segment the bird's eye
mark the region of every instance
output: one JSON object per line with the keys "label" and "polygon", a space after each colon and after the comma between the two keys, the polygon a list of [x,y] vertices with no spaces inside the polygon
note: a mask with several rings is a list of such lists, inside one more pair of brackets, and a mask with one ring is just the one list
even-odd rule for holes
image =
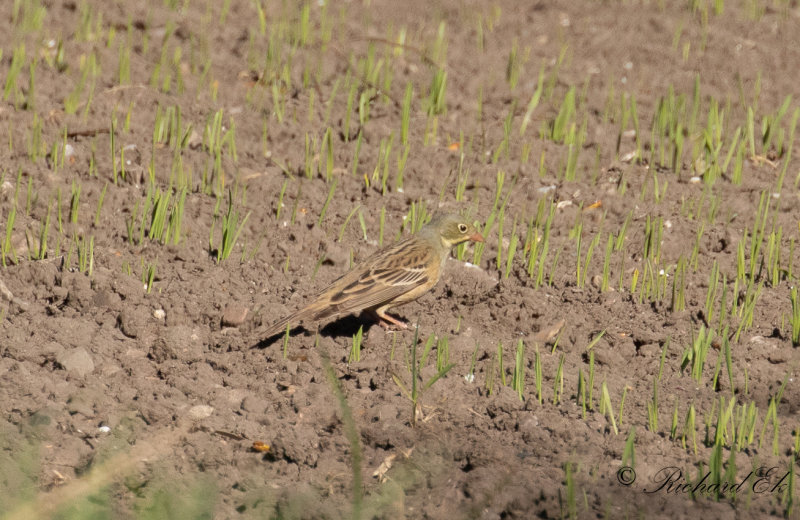
{"label": "bird's eye", "polygon": [[458,228],[461,233],[466,233],[467,231],[467,225],[466,225],[462,223],[458,225]]}

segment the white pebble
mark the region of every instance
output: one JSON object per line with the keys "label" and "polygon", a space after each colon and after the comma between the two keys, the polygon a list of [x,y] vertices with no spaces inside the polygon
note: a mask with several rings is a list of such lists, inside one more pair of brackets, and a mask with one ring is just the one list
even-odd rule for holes
{"label": "white pebble", "polygon": [[214,409],[213,407],[206,405],[196,405],[189,409],[188,414],[189,418],[196,420],[200,420],[209,417],[213,413]]}

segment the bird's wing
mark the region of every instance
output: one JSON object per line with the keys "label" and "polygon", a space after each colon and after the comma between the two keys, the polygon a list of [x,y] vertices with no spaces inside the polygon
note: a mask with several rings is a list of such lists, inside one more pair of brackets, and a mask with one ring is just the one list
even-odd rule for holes
{"label": "bird's wing", "polygon": [[400,296],[431,282],[433,277],[437,278],[440,260],[435,249],[423,241],[411,239],[402,242],[367,259],[360,265],[336,281],[310,306],[315,308],[314,319],[322,319],[347,314],[374,307],[390,302]]}

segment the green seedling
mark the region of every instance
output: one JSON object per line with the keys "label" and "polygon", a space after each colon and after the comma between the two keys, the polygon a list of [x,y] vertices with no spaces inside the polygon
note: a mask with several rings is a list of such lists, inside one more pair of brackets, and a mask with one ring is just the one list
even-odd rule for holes
{"label": "green seedling", "polygon": [[687,366],[691,367],[690,371],[691,375],[699,384],[702,380],[702,374],[706,358],[710,347],[714,337],[714,331],[706,329],[705,325],[701,325],[700,329],[694,338],[692,344],[684,353],[681,360],[681,370],[685,369]]}
{"label": "green seedling", "polygon": [[385,206],[382,206],[379,218],[379,237],[378,241],[379,247],[383,246],[384,235],[385,223],[385,219],[386,213]]}
{"label": "green seedling", "polygon": [[682,441],[682,445],[686,450],[687,446],[687,438],[691,439],[693,450],[696,456],[697,452],[696,431],[695,421],[696,423],[696,411],[694,405],[691,403],[687,412],[681,437]]}
{"label": "green seedling", "polygon": [[737,425],[736,428],[736,450],[740,451],[753,443],[755,438],[755,427],[758,417],[758,410],[754,402],[750,401],[749,405],[742,405],[737,407],[736,418]]}
{"label": "green seedling", "polygon": [[[249,211],[242,220],[238,211],[234,206],[233,195],[233,191],[229,189],[228,205],[228,209],[222,220],[222,237],[220,246],[216,250],[216,260],[218,264],[229,257],[237,240],[243,229],[250,215]],[[216,216],[213,221],[216,222],[217,218]],[[212,225],[212,234],[213,232],[213,223]]]}
{"label": "green seedling", "polygon": [[576,91],[574,85],[567,92],[560,106],[558,114],[551,124],[547,136],[552,141],[566,144],[566,140],[570,127],[575,124],[574,121],[576,113]]}
{"label": "green seedling", "polygon": [[94,246],[94,236],[91,236],[88,240],[81,236],[76,235],[73,240],[76,246],[78,253],[78,267],[80,272],[87,273],[90,278],[93,273],[94,258],[93,254]]}
{"label": "green seedling", "polygon": [[[356,144],[354,150],[354,155],[352,161],[353,164],[352,169],[352,176],[358,176],[359,156],[362,143],[362,132],[360,129],[357,136]],[[365,179],[368,184],[368,179],[365,174]]]}
{"label": "green seedling", "polygon": [[606,329],[602,330],[597,336],[595,336],[587,346],[585,351],[590,351],[599,341],[605,334],[606,333]]}
{"label": "green seedling", "polygon": [[554,380],[554,386],[553,384],[554,391],[553,404],[556,405],[560,402],[563,391],[564,382],[563,377],[563,369],[566,355],[562,354],[559,361]]}
{"label": "green seedling", "polygon": [[516,391],[518,396],[521,401],[525,399],[523,398],[524,390],[525,364],[525,348],[522,339],[519,338],[516,351],[514,370],[512,380],[512,388]]}
{"label": "green seedling", "polygon": [[781,502],[784,507],[784,515],[787,519],[791,517],[794,509],[795,481],[796,450],[791,456],[788,465],[786,486],[781,497]]}
{"label": "green seedling", "polygon": [[401,116],[401,143],[404,148],[409,147],[409,133],[411,106],[413,99],[413,93],[414,91],[412,82],[407,83],[403,102]]}
{"label": "green seedling", "polygon": [[623,419],[624,415],[623,416],[625,400],[627,393],[630,387],[626,385],[623,389],[623,393],[621,398],[619,411],[618,422],[621,427],[623,423]]}
{"label": "green seedling", "polygon": [[311,136],[306,131],[305,136],[305,142],[304,167],[305,177],[309,179],[313,178],[315,171],[315,165],[318,159],[316,138]]}
{"label": "green seedling", "polygon": [[679,258],[673,278],[672,293],[672,299],[670,305],[671,312],[679,312],[685,310],[685,298],[686,276],[687,262],[682,254]]}
{"label": "green seedling", "polygon": [[496,353],[497,365],[501,380],[501,384],[506,387],[506,374],[504,366],[504,351],[502,341],[498,341]]}
{"label": "green seedling", "polygon": [[678,419],[678,412],[677,399],[673,411],[671,424],[670,429],[670,440],[674,440],[677,439]]}
{"label": "green seedling", "polygon": [[429,117],[434,117],[446,113],[446,103],[445,99],[447,78],[447,71],[442,68],[437,68],[434,72],[429,89],[427,105],[427,113]]}
{"label": "green seedling", "polygon": [[363,340],[363,326],[361,326],[356,334],[353,335],[352,344],[348,361],[348,363],[352,363],[357,362],[361,360],[361,348]]}
{"label": "green seedling", "polygon": [[370,114],[373,101],[376,99],[376,91],[373,87],[360,92],[358,103],[358,111],[359,123],[361,127],[365,126],[368,122],[370,118]]}
{"label": "green seedling", "polygon": [[183,217],[185,201],[187,194],[187,187],[182,187],[177,197],[173,198],[173,205],[171,209],[168,223],[167,230],[164,236],[164,243],[169,242],[171,236],[173,245],[178,245],[180,242],[182,230]]}
{"label": "green seedling", "polygon": [[337,241],[341,242],[342,241],[348,224],[350,220],[356,213],[360,209],[361,205],[356,205],[350,212],[346,218],[340,229]]}
{"label": "green seedling", "polygon": [[791,338],[792,342],[795,347],[800,346],[800,298],[798,298],[798,287],[793,287],[790,294],[791,308],[791,317],[790,321],[791,325]]}
{"label": "green seedling", "polygon": [[658,431],[658,380],[656,377],[653,382],[653,393],[651,401],[647,401],[648,421],[648,426],[650,431],[654,433]]}
{"label": "green seedling", "polygon": [[447,336],[446,336],[436,338],[436,348],[437,352],[436,363],[436,367],[437,373],[446,369],[450,364],[449,340]]}
{"label": "green seedling", "polygon": [[4,87],[3,100],[8,102],[13,96],[14,108],[18,108],[22,105],[23,97],[21,88],[18,84],[18,79],[24,65],[26,57],[26,52],[24,43],[20,43],[14,50],[11,59],[10,66],[8,70]]}
{"label": "green seedling", "polygon": [[588,409],[593,410],[594,408],[593,396],[594,380],[595,373],[594,370],[595,366],[594,361],[594,351],[590,349],[589,354],[589,374],[587,387],[588,391],[587,401],[586,401]]}
{"label": "green seedling", "polygon": [[334,195],[337,186],[338,180],[334,180],[330,188],[326,199],[324,203],[317,222],[317,226],[321,226],[329,205]]}
{"label": "green seedling", "polygon": [[521,67],[520,59],[518,55],[518,40],[515,38],[512,45],[507,62],[506,69],[506,80],[509,85],[510,90],[514,91],[518,83]]}
{"label": "green seedling", "polygon": [[418,346],[419,324],[417,324],[411,348],[411,357],[409,369],[411,377],[411,383],[407,386],[397,374],[392,374],[393,379],[400,389],[403,394],[411,401],[412,407],[410,423],[414,428],[416,425],[417,417],[421,412],[421,404],[420,400],[423,392],[428,389],[440,379],[446,375],[456,364],[450,363],[437,370],[435,374],[426,381],[422,380],[420,375],[424,366],[433,343],[433,335],[428,341],[422,354],[418,359]]}
{"label": "green seedling", "polygon": [[618,430],[607,386],[605,380],[601,384],[601,394],[600,411],[601,415],[606,415],[611,423],[615,435],[619,434]]}
{"label": "green seedling", "polygon": [[577,269],[579,274],[578,275],[578,287],[585,287],[585,280],[589,265],[591,261],[593,254],[594,250],[599,243],[601,236],[599,232],[593,239],[587,251],[586,257],[585,257],[582,270],[580,266],[580,251],[578,257]]}
{"label": "green seedling", "polygon": [[519,238],[516,232],[516,218],[515,220],[511,237],[508,248],[504,276],[507,280],[510,274],[517,248]]}
{"label": "green seedling", "polygon": [[511,133],[513,125],[513,121],[516,105],[516,101],[512,101],[509,111],[503,123],[503,138],[492,156],[492,163],[495,164],[499,161],[500,156],[504,154],[505,158],[508,159],[510,154],[509,150]]}
{"label": "green seedling", "polygon": [[[395,182],[396,188],[400,193],[403,189],[404,181],[404,176],[406,164],[410,153],[411,145],[405,145],[402,152],[397,154],[397,160],[396,180]],[[388,156],[386,159],[386,167],[388,167]]]}
{"label": "green seedling", "polygon": [[[348,440],[350,452],[352,479],[352,490],[353,494],[351,516],[356,519],[361,518],[361,514],[363,498],[362,455],[360,440],[360,434],[354,421],[352,412],[338,378],[326,352],[323,350],[322,360],[326,378],[327,378],[337,400],[342,414],[342,421],[345,435]],[[319,345],[318,335],[314,345]]]}
{"label": "green seedling", "polygon": [[51,210],[52,208],[50,204],[48,204],[47,213],[45,221],[43,225],[42,224],[40,230],[39,243],[38,254],[36,255],[36,259],[41,260],[45,259],[47,251],[47,241],[49,232],[51,215]]}
{"label": "green seedling", "polygon": [[344,84],[351,84],[347,99],[346,108],[343,125],[343,133],[345,137],[345,141],[349,141],[350,137],[350,122],[355,100],[355,97],[358,90],[358,83],[351,83],[349,70]]}
{"label": "green seedling", "polygon": [[145,267],[143,260],[142,282],[145,290],[147,294],[150,294],[152,290],[156,273],[156,263],[147,263]]}
{"label": "green seedling", "polygon": [[33,179],[30,175],[28,178],[26,194],[26,216],[30,216],[35,202],[38,200],[38,193],[34,194],[33,185]]}
{"label": "green seedling", "polygon": [[731,397],[726,404],[724,397],[720,397],[720,403],[717,418],[714,439],[714,446],[729,446],[733,445],[735,432],[733,418],[734,405],[736,404],[736,397]]}
{"label": "green seedling", "polygon": [[613,234],[609,233],[606,246],[603,264],[603,269],[600,290],[602,292],[607,292],[609,289],[610,267],[611,256],[614,248],[614,238]]}
{"label": "green seedling", "polygon": [[636,431],[635,427],[632,427],[627,438],[626,439],[625,446],[623,450],[622,460],[622,464],[630,467],[634,469],[636,464],[635,457],[635,437]]}
{"label": "green seedling", "polygon": [[282,185],[279,195],[277,203],[276,212],[276,220],[279,220],[284,205],[283,201],[285,193],[289,181],[287,178]]}
{"label": "green seedling", "polygon": [[755,306],[761,294],[763,287],[763,281],[756,287],[754,283],[748,284],[745,290],[744,301],[738,311],[740,318],[739,326],[733,338],[733,342],[737,343],[742,332],[746,332],[752,325],[754,317]]}
{"label": "green seedling", "polygon": [[72,185],[72,192],[70,202],[70,213],[69,217],[72,224],[77,225],[79,210],[81,189],[81,185],[73,180]]}
{"label": "green seedling", "polygon": [[578,128],[575,123],[570,124],[569,130],[564,138],[563,142],[568,145],[567,159],[564,171],[563,179],[567,181],[577,181],[577,172],[578,158],[581,151],[587,135],[588,115],[584,115],[584,117],[580,127]]}
{"label": "green seedling", "polygon": [[465,377],[466,381],[470,383],[474,382],[475,378],[474,374],[477,358],[479,348],[479,344],[476,340],[475,346],[471,358],[470,369]]}
{"label": "green seedling", "polygon": [[[360,207],[358,213],[358,219],[360,227],[362,234],[363,240],[367,241],[368,240],[366,223]],[[350,265],[353,266],[352,257],[352,251],[351,253],[351,260]]]}
{"label": "green seedling", "polygon": [[323,144],[325,151],[324,158],[325,156],[325,179],[329,182],[332,178],[334,167],[334,153],[333,144],[332,129],[328,127],[323,137]]}
{"label": "green seedling", "polygon": [[698,265],[700,246],[705,229],[705,223],[700,223],[700,225],[696,235],[696,237],[689,262],[692,267],[693,272],[697,272]]}
{"label": "green seedling", "polygon": [[540,405],[543,404],[542,385],[543,380],[542,375],[542,363],[539,351],[538,344],[536,346],[534,361],[534,365],[535,383],[537,400]]}
{"label": "green seedling", "polygon": [[545,69],[543,65],[541,66],[538,78],[537,87],[527,105],[526,110],[520,125],[519,136],[522,137],[525,133],[531,121],[534,112],[538,105],[542,95],[544,86]]}
{"label": "green seedling", "polygon": [[[291,327],[291,323],[287,323],[286,329],[283,337],[282,350],[284,359],[287,359],[288,355],[288,347],[290,335]],[[288,265],[288,257],[287,259],[287,267]]]}
{"label": "green seedling", "polygon": [[583,369],[579,369],[578,380],[578,389],[576,395],[576,402],[581,408],[581,415],[584,420],[586,419],[587,406],[586,387],[586,380],[583,373]]}

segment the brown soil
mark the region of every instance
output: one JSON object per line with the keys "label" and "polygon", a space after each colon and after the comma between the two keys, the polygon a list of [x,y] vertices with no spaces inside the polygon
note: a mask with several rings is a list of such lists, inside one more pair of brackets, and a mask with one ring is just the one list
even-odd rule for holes
{"label": "brown soil", "polygon": [[[0,79],[9,76],[18,44],[25,43],[25,66],[0,107],[0,240],[16,200],[16,223],[10,237],[17,259],[0,271],[5,286],[0,327],[0,511],[27,517],[26,503],[45,510],[75,506],[113,518],[194,516],[212,510],[217,518],[336,518],[351,515],[354,471],[346,418],[324,368],[327,355],[359,434],[364,518],[728,517],[753,518],[785,514],[787,503],[778,482],[791,465],[800,393],[795,381],[798,356],[789,336],[790,287],[798,282],[792,263],[798,235],[797,160],[790,163],[782,190],[772,198],[766,234],[780,226],[781,274],[774,285],[765,254],[753,324],[731,343],[731,379],[718,341],[710,351],[700,384],[680,363],[705,320],[705,301],[713,263],[726,278],[728,307],[734,299],[738,244],[752,231],[762,192],[773,188],[787,157],[778,147],[745,157],[741,185],[727,172],[710,187],[691,178],[703,170],[691,157],[702,136],[688,135],[678,171],[650,158],[652,115],[671,87],[691,108],[695,78],[699,77],[700,129],[714,99],[726,110],[723,155],[752,105],[757,128],[796,88],[800,59],[795,2],[747,2],[718,14],[705,2],[593,2],[373,2],[310,3],[310,38],[298,44],[301,11],[278,1],[266,6],[266,36],[260,32],[256,2],[233,0],[224,22],[219,2],[113,2],[53,0],[0,5]],[[506,173],[503,242],[493,226],[477,270],[453,259],[435,290],[397,313],[418,326],[421,346],[432,336],[447,337],[453,370],[422,393],[414,426],[411,404],[396,380],[410,384],[409,362],[414,330],[391,334],[356,317],[294,333],[288,341],[263,338],[258,330],[294,309],[378,246],[381,210],[385,208],[385,243],[400,237],[411,204],[468,211],[483,225],[493,208],[498,170]],[[155,113],[177,106],[189,142],[179,158],[190,183],[179,244],[131,243],[126,223],[145,203],[151,167],[159,188],[168,190],[175,154],[170,143],[153,145]],[[751,480],[734,499],[657,488],[665,467],[678,467],[694,482],[708,470],[720,407],[731,399],[758,407],[755,441],[733,455],[729,434],[720,454],[741,481],[753,467],[777,468],[755,491]],[[587,129],[574,181],[563,180],[569,147],[541,137],[573,85]],[[543,198],[557,202],[543,288],[526,273],[525,229]],[[664,296],[649,298],[630,293],[635,269],[644,284],[643,246],[648,219],[664,221],[659,264],[669,275]],[[220,109],[225,129],[235,128],[235,153],[223,146],[224,189],[204,141],[204,127]],[[251,213],[228,260],[215,262],[230,187],[241,214]],[[425,110],[436,61],[447,70],[446,113],[437,117],[435,136]],[[404,189],[395,183],[405,85],[414,85]],[[686,310],[672,311],[671,294],[677,261],[689,258],[702,225],[699,257],[686,273]],[[625,161],[637,143],[632,121],[619,141],[621,95],[635,96],[645,158]],[[611,290],[599,291],[606,240],[630,217],[626,241],[610,265]],[[392,72],[389,90],[376,91],[362,75],[362,60],[371,55]],[[576,284],[576,241],[571,232],[579,220],[583,227],[582,263],[593,237],[600,236],[582,286]],[[594,352],[593,409],[582,413],[577,378],[590,372],[589,343],[604,330]],[[81,64],[94,55],[99,70],[93,92],[86,86],[72,115],[64,107],[81,81]],[[320,225],[318,219],[333,182],[325,181],[324,135],[330,126],[336,189]],[[681,433],[691,404],[696,411],[696,448],[669,434],[674,409]],[[519,127],[543,66],[546,91],[523,137]],[[526,344],[523,399],[510,387],[518,339]],[[93,273],[81,272],[73,237],[93,238]],[[625,487],[620,479],[628,436],[634,435],[636,481]],[[784,381],[775,453],[772,423],[760,434],[770,402]],[[392,134],[387,193],[370,179]],[[503,268],[514,221],[521,241],[508,277],[495,263],[500,246]],[[125,176],[114,183],[109,126],[116,117],[115,154],[124,148]],[[647,408],[658,372],[658,429],[650,431]],[[352,337],[363,323],[366,332],[360,361],[348,362]],[[510,109],[515,114],[508,149],[493,161]],[[516,48],[520,79],[513,90],[506,79],[511,48]],[[536,400],[534,354],[540,352],[544,404]],[[605,382],[620,433],[599,406]],[[130,38],[130,79],[120,84],[120,59]],[[358,98],[370,93],[369,121],[358,124]],[[73,182],[81,185],[76,223],[69,218]],[[50,230],[45,259],[35,260],[43,226]],[[458,172],[470,172],[462,203],[456,202]],[[419,377],[427,382],[435,372],[435,347]],[[563,399],[553,404],[559,363],[563,365]],[[312,179],[304,178],[307,141],[312,148]],[[363,136],[356,175],[352,163],[359,129]],[[155,264],[155,280],[146,291],[142,273]],[[794,101],[780,126],[788,140]],[[437,54],[435,43],[442,23],[446,49]],[[496,353],[503,348],[504,386]],[[74,152],[58,162],[65,141]],[[31,90],[30,57],[38,58]],[[405,46],[391,45],[403,29]],[[347,116],[351,84],[356,103]],[[654,197],[654,177],[665,194]]]}

